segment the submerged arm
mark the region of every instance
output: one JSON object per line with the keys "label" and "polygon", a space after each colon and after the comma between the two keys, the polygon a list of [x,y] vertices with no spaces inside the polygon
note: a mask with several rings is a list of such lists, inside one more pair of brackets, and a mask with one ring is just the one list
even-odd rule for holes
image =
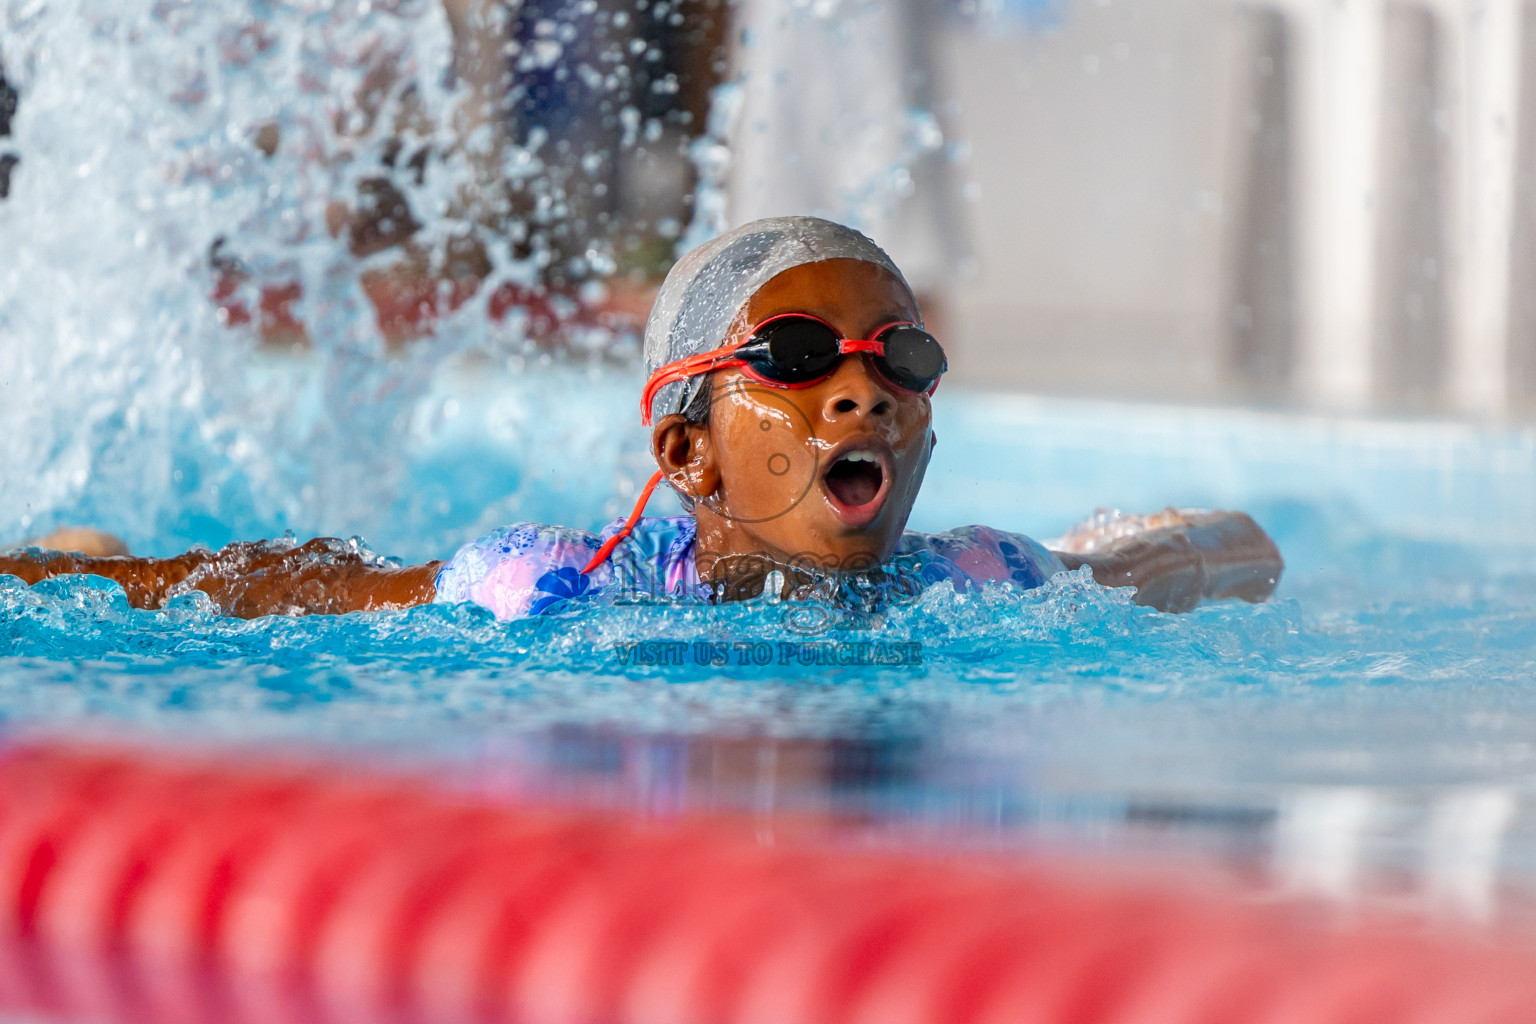
{"label": "submerged arm", "polygon": [[295,547],[276,542],[233,543],[218,551],[197,550],[165,559],[124,556],[99,557],[36,549],[0,554],[0,574],[15,575],[30,584],[58,575],[82,573],[106,577],[122,585],[132,607],[158,609],[171,598],[195,589],[208,594],[221,613],[246,618],[272,614],[303,615],[398,609],[431,602],[435,596],[434,581],[441,562],[399,568],[383,567],[336,539],[317,539]]}
{"label": "submerged arm", "polygon": [[1136,603],[1175,613],[1192,610],[1202,601],[1236,597],[1253,603],[1265,600],[1273,593],[1285,566],[1277,547],[1264,530],[1246,513],[1227,511],[1194,513],[1170,511],[1146,519],[1149,527],[1103,542],[1077,531],[1065,538],[1067,549],[1055,552],[1070,570],[1089,565],[1096,581],[1107,587],[1136,586]]}

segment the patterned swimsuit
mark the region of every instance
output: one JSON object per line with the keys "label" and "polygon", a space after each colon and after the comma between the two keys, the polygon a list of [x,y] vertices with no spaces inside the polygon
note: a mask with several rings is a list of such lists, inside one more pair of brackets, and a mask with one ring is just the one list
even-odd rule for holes
{"label": "patterned swimsuit", "polygon": [[[463,546],[436,576],[436,602],[476,602],[504,620],[543,614],[568,603],[591,601],[609,603],[638,596],[708,600],[712,589],[699,581],[695,557],[696,523],[691,515],[642,519],[606,561],[587,576],[580,572],[603,542],[623,528],[618,519],[596,535],[584,531],[526,523],[507,525]],[[938,535],[906,531],[892,560],[928,585],[948,579],[958,591],[970,589],[988,581],[1008,581],[1030,590],[1065,568],[1055,555],[1028,536],[968,525]]]}

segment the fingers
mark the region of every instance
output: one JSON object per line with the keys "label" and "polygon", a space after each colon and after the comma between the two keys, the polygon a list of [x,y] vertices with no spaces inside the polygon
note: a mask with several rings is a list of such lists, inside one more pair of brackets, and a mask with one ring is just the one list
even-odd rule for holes
{"label": "fingers", "polygon": [[1181,613],[1193,610],[1199,603],[1206,588],[1205,565],[1200,553],[1195,549],[1179,527],[1169,527],[1151,532],[1149,536],[1128,538],[1117,543],[1126,565],[1125,574],[1136,588],[1135,603],[1165,612]]}
{"label": "fingers", "polygon": [[1204,595],[1209,599],[1239,598],[1251,602],[1261,602],[1272,595],[1283,572],[1284,562],[1274,541],[1250,516],[1241,512],[1224,511],[1210,514],[1192,522],[1188,530],[1189,542],[1199,553],[1205,565]]}

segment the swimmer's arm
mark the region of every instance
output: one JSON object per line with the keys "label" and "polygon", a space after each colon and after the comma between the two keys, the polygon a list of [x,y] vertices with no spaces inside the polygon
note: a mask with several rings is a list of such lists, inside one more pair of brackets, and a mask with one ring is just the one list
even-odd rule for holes
{"label": "swimmer's arm", "polygon": [[142,608],[162,607],[168,591],[213,556],[213,552],[194,551],[170,558],[161,559],[126,556],[97,556],[32,548],[0,554],[0,575],[14,575],[30,586],[52,577],[74,574],[90,574],[114,580],[123,587],[132,606]]}
{"label": "swimmer's arm", "polygon": [[164,559],[125,556],[95,557],[74,553],[32,550],[0,554],[0,574],[15,575],[30,585],[54,576],[82,573],[106,577],[122,585],[133,608],[159,609],[172,595],[193,589],[207,593],[220,613],[249,619],[264,615],[342,614],[349,612],[399,609],[432,602],[435,596],[435,580],[441,561],[400,568],[380,567],[359,555],[335,552],[337,542],[318,539],[301,546],[283,549],[257,544],[234,543],[217,552],[200,550]]}
{"label": "swimmer's arm", "polygon": [[1135,602],[1168,612],[1190,611],[1202,601],[1235,598],[1259,603],[1272,595],[1285,566],[1277,547],[1267,533],[1249,516],[1240,512],[1222,511],[1196,515],[1178,524],[1133,534],[1090,554],[1055,552],[1069,570],[1088,564],[1097,582],[1109,587],[1136,586]]}

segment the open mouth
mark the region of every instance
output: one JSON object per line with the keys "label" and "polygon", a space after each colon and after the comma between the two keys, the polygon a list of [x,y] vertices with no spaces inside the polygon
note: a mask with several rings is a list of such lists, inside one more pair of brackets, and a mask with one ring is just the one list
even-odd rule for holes
{"label": "open mouth", "polygon": [[853,449],[843,453],[833,461],[824,474],[825,489],[833,501],[834,508],[845,520],[855,524],[865,522],[876,514],[886,490],[887,474],[883,461],[876,452],[868,449]]}

